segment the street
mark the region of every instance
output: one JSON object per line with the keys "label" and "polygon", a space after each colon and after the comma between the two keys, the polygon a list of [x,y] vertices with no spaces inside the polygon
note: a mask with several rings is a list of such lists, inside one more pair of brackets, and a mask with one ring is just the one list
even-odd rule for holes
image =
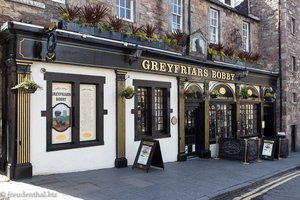
{"label": "street", "polygon": [[280,175],[278,175],[270,178],[254,185],[245,187],[227,194],[221,195],[218,197],[214,198],[214,200],[218,199],[235,200],[300,200],[300,192],[298,188],[300,188],[300,170],[294,170]]}

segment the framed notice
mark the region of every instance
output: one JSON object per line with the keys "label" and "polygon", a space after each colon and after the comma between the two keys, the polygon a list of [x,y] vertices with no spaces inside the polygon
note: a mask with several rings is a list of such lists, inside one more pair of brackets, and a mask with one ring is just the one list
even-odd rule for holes
{"label": "framed notice", "polygon": [[266,159],[270,159],[273,160],[274,158],[275,146],[275,142],[276,141],[272,140],[267,139],[269,140],[264,139],[262,143],[262,150],[261,154],[262,158]]}
{"label": "framed notice", "polygon": [[96,85],[88,84],[80,84],[80,141],[87,141],[96,140],[96,109],[97,111],[96,104]]}
{"label": "framed notice", "polygon": [[53,83],[52,86],[52,144],[55,144],[68,143],[72,141],[71,118],[72,96],[72,85],[68,83]]}
{"label": "framed notice", "polygon": [[144,169],[148,172],[151,165],[154,166],[165,169],[164,168],[164,166],[163,162],[160,148],[159,141],[150,139],[142,139],[140,143],[139,149],[138,149],[134,163],[132,167],[132,169],[137,168]]}

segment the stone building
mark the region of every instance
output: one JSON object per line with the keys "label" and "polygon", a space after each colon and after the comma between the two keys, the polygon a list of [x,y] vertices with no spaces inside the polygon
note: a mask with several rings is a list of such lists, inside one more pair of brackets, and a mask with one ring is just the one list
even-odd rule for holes
{"label": "stone building", "polygon": [[[280,41],[276,32],[276,21],[269,20],[269,16],[280,15],[275,4],[270,3],[273,13],[263,1],[233,0],[163,0],[152,1],[118,0],[114,1],[76,0],[15,0],[7,1],[1,0],[0,23],[3,23],[0,34],[1,49],[0,54],[3,90],[1,100],[2,110],[2,154],[0,158],[0,170],[5,171],[11,179],[27,178],[33,175],[96,169],[110,167],[123,167],[137,163],[141,166],[145,165],[148,158],[135,157],[136,151],[142,138],[159,140],[163,157],[165,162],[182,161],[195,156],[206,158],[222,156],[248,160],[257,159],[257,153],[261,145],[259,138],[266,136],[275,137],[281,123],[276,122],[275,111],[283,114],[282,123],[297,116],[287,117],[288,110],[276,108],[276,103],[282,105],[285,101],[279,102],[279,94],[275,102],[275,93],[281,91],[277,85],[279,68],[279,55],[283,58],[286,54],[278,54]],[[102,2],[109,10],[109,14],[121,17],[129,28],[130,24],[144,25],[151,24],[155,28],[155,34],[162,40],[156,41],[153,36],[143,40],[105,31],[96,28],[77,25],[77,30],[71,30],[62,25],[53,30],[50,25],[50,21],[57,22],[61,20],[60,6],[64,7],[66,3],[81,6]],[[20,90],[10,90],[15,85],[26,79],[32,79],[40,84],[44,89],[31,95]],[[187,39],[175,41],[178,45],[163,44],[164,37],[179,30],[187,34]],[[127,85],[134,85],[134,99],[125,101],[123,94]],[[262,54],[262,59],[259,63],[244,62],[255,59],[250,56]],[[234,141],[239,148],[227,151],[225,145]],[[288,74],[282,73],[284,91]],[[267,158],[274,157],[274,152],[263,152]],[[242,153],[245,145],[253,154]],[[151,149],[151,140],[142,144]],[[272,98],[265,100],[266,93],[270,93]],[[286,45],[281,45],[281,51],[285,52]],[[293,26],[296,32],[296,15]],[[286,94],[282,92],[283,100]],[[266,12],[259,11],[264,8]]]}

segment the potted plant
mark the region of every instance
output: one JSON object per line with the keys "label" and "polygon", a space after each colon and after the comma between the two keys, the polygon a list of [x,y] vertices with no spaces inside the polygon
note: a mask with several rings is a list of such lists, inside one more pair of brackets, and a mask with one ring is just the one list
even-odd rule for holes
{"label": "potted plant", "polygon": [[42,89],[42,87],[38,85],[38,84],[31,80],[27,79],[22,82],[18,84],[12,88],[13,90],[17,89],[21,89],[22,90],[26,93],[33,93],[38,89]]}
{"label": "potted plant", "polygon": [[133,97],[135,93],[134,88],[132,86],[128,86],[121,92],[120,96],[121,94],[121,97],[126,97],[124,98],[129,99],[133,98]]}
{"label": "potted plant", "polygon": [[240,91],[240,94],[243,99],[247,99],[249,96],[248,91],[248,87],[247,86],[243,86]]}
{"label": "potted plant", "polygon": [[187,98],[195,98],[195,92],[191,89],[187,89],[187,91],[186,89],[184,93]]}
{"label": "potted plant", "polygon": [[217,98],[219,94],[218,90],[214,89],[210,92],[210,97],[213,98]]}
{"label": "potted plant", "polygon": [[271,101],[272,100],[272,96],[273,96],[271,92],[267,91],[264,95],[265,102],[266,101]]}

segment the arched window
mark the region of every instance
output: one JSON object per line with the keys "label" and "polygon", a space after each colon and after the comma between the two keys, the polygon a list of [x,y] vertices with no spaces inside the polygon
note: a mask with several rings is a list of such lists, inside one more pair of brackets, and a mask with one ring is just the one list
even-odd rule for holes
{"label": "arched window", "polygon": [[217,84],[210,92],[210,98],[211,96],[210,102],[209,119],[209,123],[210,143],[214,143],[216,139],[216,136],[228,138],[233,137],[234,128],[233,124],[234,108],[234,93],[230,86],[223,84]]}

